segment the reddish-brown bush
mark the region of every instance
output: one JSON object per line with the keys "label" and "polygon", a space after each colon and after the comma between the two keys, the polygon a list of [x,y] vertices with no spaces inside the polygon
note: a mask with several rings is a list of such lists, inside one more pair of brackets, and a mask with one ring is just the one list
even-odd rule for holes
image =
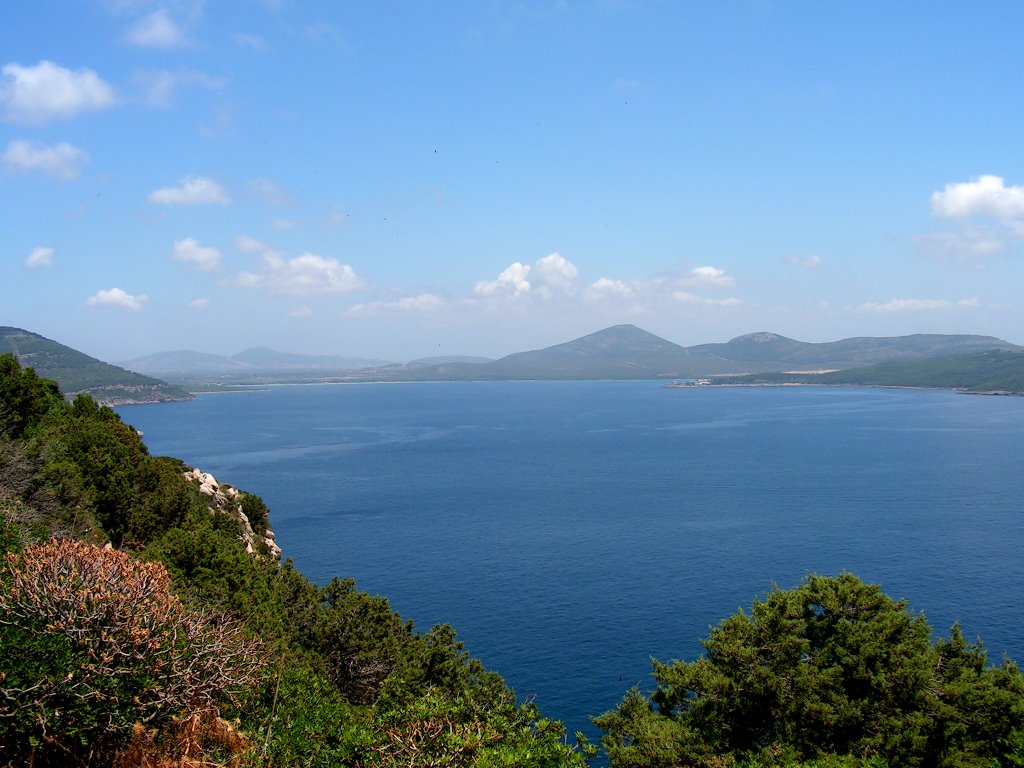
{"label": "reddish-brown bush", "polygon": [[69,738],[110,742],[130,738],[133,723],[160,725],[176,715],[210,712],[261,677],[266,655],[262,644],[248,636],[240,623],[186,607],[172,592],[169,576],[161,564],[138,561],[124,553],[79,542],[55,540],[6,557],[7,570],[0,591],[0,621],[6,652],[32,654],[51,653],[52,659],[26,659],[9,664],[6,674],[0,673],[0,719],[31,716],[44,739],[63,743]]}

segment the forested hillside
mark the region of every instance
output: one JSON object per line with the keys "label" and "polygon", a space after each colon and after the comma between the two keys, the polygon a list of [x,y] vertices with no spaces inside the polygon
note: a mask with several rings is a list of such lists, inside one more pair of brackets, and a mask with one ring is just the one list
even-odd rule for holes
{"label": "forested hillside", "polygon": [[469,657],[447,625],[420,633],[390,609],[387,600],[360,592],[349,579],[315,586],[258,540],[253,554],[246,553],[240,510],[258,532],[266,531],[266,509],[257,497],[234,491],[235,516],[216,507],[178,460],[150,456],[135,430],[84,395],[67,404],[56,387],[5,354],[0,359],[0,541],[8,553],[0,587],[0,765],[146,765],[343,766],[583,766],[583,755],[565,744],[561,724],[543,719],[531,703],[518,702],[500,677]]}
{"label": "forested hillside", "polygon": [[819,374],[771,373],[715,378],[715,384],[757,385],[802,384],[816,385],[912,387],[954,389],[969,393],[1024,394],[1024,352],[1018,349],[996,349],[967,354],[942,356],[912,361],[892,361],[865,367]]}
{"label": "forested hillside", "polygon": [[14,355],[23,366],[31,367],[40,375],[57,381],[66,396],[71,397],[77,394],[88,394],[98,402],[111,405],[118,404],[160,402],[190,400],[194,397],[184,390],[157,379],[106,363],[60,343],[20,328],[0,327],[0,354],[7,353]]}
{"label": "forested hillside", "polygon": [[[592,753],[586,743],[568,744],[563,727],[516,698],[500,677],[467,655],[449,626],[418,632],[381,598],[364,594],[348,579],[315,586],[279,557],[264,502],[168,457],[151,457],[135,429],[85,395],[66,403],[56,385],[0,355],[0,603],[0,766],[107,766],[287,768],[291,766],[581,768]],[[693,661],[654,662],[655,691],[630,690],[617,708],[594,719],[613,768],[856,768],[1024,765],[1024,679],[1012,661],[991,666],[980,643],[968,643],[955,626],[947,640],[935,639],[925,618],[847,573],[834,578],[811,576],[793,590],[774,589],[751,609],[725,619],[704,642],[704,655]]]}

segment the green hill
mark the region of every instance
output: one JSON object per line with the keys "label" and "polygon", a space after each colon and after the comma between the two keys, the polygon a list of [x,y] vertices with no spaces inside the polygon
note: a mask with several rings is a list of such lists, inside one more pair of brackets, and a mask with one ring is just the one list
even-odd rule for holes
{"label": "green hill", "polygon": [[366,371],[366,377],[419,380],[620,379],[690,378],[788,370],[846,369],[891,360],[918,360],[936,356],[996,349],[1021,349],[1011,343],[989,336],[923,334],[895,337],[862,337],[824,343],[808,343],[765,332],[736,337],[729,342],[683,347],[632,325],[617,325],[568,342],[537,350],[512,354],[495,361],[481,364],[451,363],[416,369]]}
{"label": "green hill", "polygon": [[1018,350],[992,350],[967,354],[945,356],[910,362],[894,361],[862,368],[825,374],[821,377],[825,382],[883,386],[898,386],[959,389],[968,392],[994,392],[1024,394],[1024,351]]}
{"label": "green hill", "polygon": [[911,361],[890,361],[869,366],[820,374],[772,373],[715,378],[714,383],[742,385],[807,384],[879,386],[955,389],[971,393],[1024,394],[1024,350],[1014,348],[943,356]]}
{"label": "green hill", "polygon": [[1015,345],[991,336],[955,334],[917,334],[895,337],[854,337],[832,342],[815,343],[803,342],[770,333],[762,332],[737,337],[724,344],[707,344],[689,348],[693,352],[700,352],[737,363],[747,362],[772,366],[777,370],[784,368],[850,368],[866,366],[893,360],[918,360],[941,355],[963,354],[1001,348],[1020,348]]}
{"label": "green hill", "polygon": [[165,382],[111,365],[35,333],[12,327],[0,327],[0,354],[7,353],[13,354],[23,366],[32,367],[40,376],[55,380],[67,397],[71,398],[78,394],[89,394],[98,402],[106,405],[191,400],[192,395]]}

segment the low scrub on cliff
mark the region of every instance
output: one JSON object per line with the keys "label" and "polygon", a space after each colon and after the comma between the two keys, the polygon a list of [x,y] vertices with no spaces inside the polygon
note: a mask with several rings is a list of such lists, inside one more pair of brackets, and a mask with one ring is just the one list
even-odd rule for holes
{"label": "low scrub on cliff", "polygon": [[218,485],[174,459],[150,456],[136,431],[84,395],[66,404],[56,386],[2,355],[0,369],[0,551],[7,552],[0,589],[0,765],[46,765],[423,766],[583,766],[583,752],[567,744],[561,724],[544,719],[531,703],[518,701],[500,677],[469,657],[448,626],[417,632],[382,599],[360,592],[352,581],[337,579],[322,587],[309,582],[271,547],[266,507],[258,497]]}
{"label": "low scrub on cliff", "polygon": [[[468,655],[448,625],[418,632],[383,599],[360,591],[350,578],[314,585],[279,557],[264,502],[172,459],[150,456],[136,431],[85,396],[66,404],[56,386],[0,355],[0,637],[0,766],[54,766],[287,768],[291,766],[582,768],[593,749],[584,743],[570,744],[560,723],[544,718],[532,703],[518,701],[501,677]],[[834,578],[811,576],[792,590],[775,589],[746,611],[725,619],[704,642],[705,654],[692,662],[654,663],[655,691],[630,690],[618,708],[596,718],[612,768],[860,768],[1024,765],[1024,678],[1010,661],[991,666],[980,643],[968,644],[954,626],[948,640],[935,640],[924,618],[849,574]]]}

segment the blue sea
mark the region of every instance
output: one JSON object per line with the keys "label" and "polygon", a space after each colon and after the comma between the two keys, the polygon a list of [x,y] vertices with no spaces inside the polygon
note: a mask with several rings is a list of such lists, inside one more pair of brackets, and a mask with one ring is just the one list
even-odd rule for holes
{"label": "blue sea", "polygon": [[266,500],[279,543],[304,574],[318,582],[351,575],[365,591],[387,596],[394,608],[421,628],[450,622],[470,652],[501,673],[521,697],[535,697],[543,713],[594,736],[588,717],[614,707],[629,687],[651,688],[650,659],[695,658],[710,627],[777,585],[791,588],[806,574],[851,571],[922,611],[941,636],[958,620],[968,637],[983,636],[992,661],[1024,653],[1024,398],[968,396],[945,392],[849,388],[665,388],[656,382],[493,382],[284,386],[251,392],[202,395],[193,403],[121,407],[122,418],[142,430],[152,453],[176,456]]}

